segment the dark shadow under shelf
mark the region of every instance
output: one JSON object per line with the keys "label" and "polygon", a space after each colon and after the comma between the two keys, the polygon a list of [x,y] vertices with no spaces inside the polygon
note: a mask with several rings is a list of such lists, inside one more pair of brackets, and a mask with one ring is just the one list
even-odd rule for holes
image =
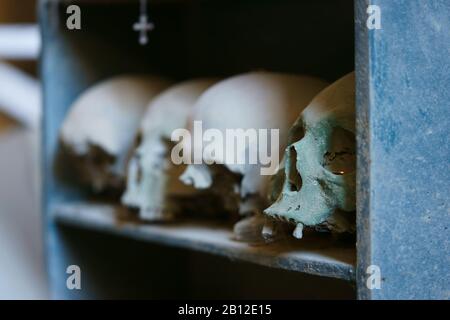
{"label": "dark shadow under shelf", "polygon": [[313,237],[308,237],[300,241],[288,241],[261,246],[252,246],[232,240],[232,233],[229,227],[211,222],[187,222],[172,224],[147,224],[132,220],[128,221],[119,218],[118,210],[115,206],[107,204],[76,203],[72,204],[63,204],[55,206],[53,212],[54,218],[57,223],[131,238],[137,240],[150,242],[175,247],[179,247],[226,257],[232,259],[255,263],[260,265],[350,281],[355,281],[355,248],[323,236]]}

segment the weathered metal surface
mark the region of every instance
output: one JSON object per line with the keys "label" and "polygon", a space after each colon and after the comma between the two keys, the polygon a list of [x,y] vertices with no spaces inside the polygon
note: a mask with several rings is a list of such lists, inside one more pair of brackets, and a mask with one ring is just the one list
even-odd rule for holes
{"label": "weathered metal surface", "polygon": [[[448,143],[450,123],[450,3],[446,0],[424,1],[420,0],[368,0],[356,2],[356,24],[357,119],[359,140],[358,229],[358,276],[359,298],[368,299],[450,299],[450,244],[449,237],[450,217],[449,193],[450,169],[450,149]],[[381,30],[370,30],[366,29],[367,9],[368,4],[378,5],[381,10]],[[366,268],[371,265],[379,266],[381,273],[381,289],[368,290]]]}

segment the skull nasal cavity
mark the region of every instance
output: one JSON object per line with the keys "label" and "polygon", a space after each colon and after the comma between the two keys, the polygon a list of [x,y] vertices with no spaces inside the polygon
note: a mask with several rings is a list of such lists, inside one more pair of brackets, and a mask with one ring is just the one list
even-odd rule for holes
{"label": "skull nasal cavity", "polygon": [[297,155],[297,153],[294,147],[290,147],[289,150],[289,157],[288,180],[289,186],[291,191],[298,191],[301,189],[302,185],[302,179],[296,167]]}
{"label": "skull nasal cavity", "polygon": [[335,127],[332,133],[327,152],[323,155],[323,167],[329,171],[337,175],[343,175],[349,173],[354,172],[356,168],[356,142],[355,135],[351,132],[339,127]]}

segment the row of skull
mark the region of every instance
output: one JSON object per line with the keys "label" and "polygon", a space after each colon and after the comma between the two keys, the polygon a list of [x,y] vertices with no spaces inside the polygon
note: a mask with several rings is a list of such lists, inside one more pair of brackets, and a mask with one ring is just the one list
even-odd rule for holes
{"label": "row of skull", "polygon": [[[225,214],[239,219],[234,228],[235,239],[252,243],[270,242],[289,231],[297,238],[301,238],[304,227],[341,233],[354,231],[355,209],[355,124],[354,73],[349,74],[330,85],[318,78],[269,72],[253,72],[224,79],[195,79],[176,84],[162,78],[151,76],[120,76],[100,82],[87,90],[73,103],[61,128],[60,137],[62,149],[69,157],[78,177],[96,193],[112,190],[122,191],[121,201],[123,205],[138,210],[141,219],[149,221],[172,221],[189,214],[211,216]],[[259,164],[212,163],[214,159],[204,159],[204,164],[174,165],[170,158],[172,143],[170,134],[178,128],[192,129],[194,121],[201,121],[205,129],[214,129],[224,132],[228,129],[279,129],[279,156],[283,159],[276,174],[272,176],[261,175]]]}

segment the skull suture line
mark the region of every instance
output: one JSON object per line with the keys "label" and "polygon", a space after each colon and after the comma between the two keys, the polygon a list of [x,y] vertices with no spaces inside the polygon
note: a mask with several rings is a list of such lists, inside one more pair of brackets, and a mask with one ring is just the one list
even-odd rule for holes
{"label": "skull suture line", "polygon": [[70,163],[81,183],[89,185],[95,193],[109,190],[123,190],[126,170],[126,161],[131,148],[142,117],[150,100],[162,90],[166,88],[170,83],[160,78],[147,76],[119,76],[101,82],[88,89],[73,103],[65,120],[62,125],[60,136],[62,149],[69,158]]}
{"label": "skull suture line", "polygon": [[356,160],[355,147],[355,93],[354,72],[342,78],[322,91],[303,112],[290,131],[290,144],[286,150],[284,168],[284,183],[280,185],[280,175],[274,177],[273,188],[270,192],[271,196],[279,194],[277,201],[265,211],[267,215],[289,221],[297,224],[293,235],[298,238],[302,238],[302,231],[304,226],[326,229],[339,233],[346,232],[354,232],[355,190],[356,177],[355,164]]}
{"label": "skull suture line", "polygon": [[193,189],[186,186],[178,180],[182,167],[172,165],[170,157],[170,138],[173,130],[185,127],[193,106],[199,95],[216,81],[211,79],[198,79],[189,81],[173,86],[159,94],[150,104],[142,122],[139,134],[140,141],[131,158],[128,167],[127,188],[122,198],[122,203],[130,207],[137,208],[141,219],[152,221],[165,221],[172,220],[177,213],[182,210],[178,201],[181,197],[193,194]]}
{"label": "skull suture line", "polygon": [[[315,95],[328,84],[316,78],[301,76],[263,72],[256,72],[236,76],[225,80],[211,87],[200,97],[195,106],[192,121],[201,121],[204,128],[217,130],[221,132],[222,136],[226,136],[226,129],[279,130],[279,148],[273,151],[278,155],[286,148],[288,129],[301,111],[305,108]],[[266,194],[266,189],[269,176],[260,174],[261,164],[240,164],[225,162],[209,165],[207,164],[216,161],[200,151],[203,156],[203,164],[190,164],[181,177],[182,181],[197,188],[208,189],[217,194],[222,201],[221,206],[225,208],[232,213],[251,216],[235,225],[235,236],[237,240],[257,243],[263,241],[261,234],[265,219],[262,215],[262,210],[267,207]],[[236,152],[238,157],[247,154],[249,150],[255,150],[251,145],[257,141],[251,141]],[[208,146],[219,142],[213,139]],[[226,145],[224,150],[229,150]]]}

